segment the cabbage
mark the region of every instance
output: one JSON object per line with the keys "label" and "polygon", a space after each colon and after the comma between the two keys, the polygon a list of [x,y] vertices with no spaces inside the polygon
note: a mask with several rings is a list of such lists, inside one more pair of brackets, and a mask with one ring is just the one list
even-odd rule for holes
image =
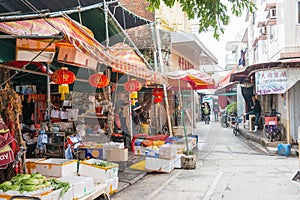
{"label": "cabbage", "polygon": [[42,180],[37,179],[33,178],[28,178],[30,179],[26,179],[22,180],[22,184],[31,185],[38,185],[44,181]]}
{"label": "cabbage", "polygon": [[10,181],[7,181],[3,182],[1,185],[0,183],[0,188],[6,186],[11,186],[12,184],[12,182]]}
{"label": "cabbage", "polygon": [[16,183],[14,182],[20,183],[22,180],[30,178],[32,176],[29,174],[18,174],[10,180],[12,181],[10,182]]}
{"label": "cabbage", "polygon": [[12,186],[8,186],[7,189],[10,190],[18,191],[20,188],[20,186],[18,185],[10,185]]}
{"label": "cabbage", "polygon": [[34,185],[22,185],[20,189],[20,192],[27,191],[27,192],[32,191],[38,190],[39,189],[38,186]]}

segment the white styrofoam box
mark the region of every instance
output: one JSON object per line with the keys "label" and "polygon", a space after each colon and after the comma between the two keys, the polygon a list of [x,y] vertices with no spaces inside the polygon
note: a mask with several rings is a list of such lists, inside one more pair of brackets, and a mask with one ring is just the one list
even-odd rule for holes
{"label": "white styrofoam box", "polygon": [[134,154],[139,155],[145,155],[146,147],[142,146],[134,146]]}
{"label": "white styrofoam box", "polygon": [[118,177],[113,177],[115,178],[108,179],[105,181],[106,187],[106,192],[110,194],[112,194],[116,192],[117,192],[119,179]]}
{"label": "white styrofoam box", "polygon": [[161,172],[165,172],[170,173],[174,168],[174,163],[176,158],[170,160],[162,159],[158,158],[146,157],[146,165],[145,167],[147,170]]}
{"label": "white styrofoam box", "polygon": [[25,167],[26,165],[26,172],[27,174],[31,174],[36,173],[36,163],[42,161],[46,159],[42,158],[32,158],[30,159],[26,159],[25,163],[26,161]]}
{"label": "white styrofoam box", "polygon": [[172,159],[176,157],[177,151],[177,147],[175,145],[165,144],[159,147],[159,158],[164,159]]}
{"label": "white styrofoam box", "polygon": [[124,149],[124,143],[112,142],[104,144],[103,145],[103,159],[107,159],[107,155],[106,151],[110,148],[117,148]]}
{"label": "white styrofoam box", "polygon": [[181,157],[185,154],[177,154],[175,159],[174,162],[174,167],[175,169],[179,169],[182,168],[181,163]]}
{"label": "white styrofoam box", "polygon": [[36,163],[36,171],[45,176],[54,177],[60,177],[65,176],[69,174],[75,173],[77,170],[77,160],[60,159],[52,158],[51,159],[47,159]]}
{"label": "white styrofoam box", "polygon": [[158,150],[148,147],[146,147],[145,154],[146,157],[151,157],[158,158],[159,156],[159,150],[157,149]]}
{"label": "white styrofoam box", "polygon": [[59,181],[68,182],[72,185],[71,189],[73,193],[73,199],[76,198],[80,198],[84,196],[89,194],[95,190],[94,187],[94,181],[92,177],[85,177],[73,175],[69,175],[58,179]]}
{"label": "white styrofoam box", "polygon": [[83,176],[93,177],[95,182],[98,183],[103,183],[108,179],[118,177],[118,171],[119,167],[118,164],[114,163],[111,163],[114,165],[107,167],[103,167],[95,165],[96,164],[98,164],[102,162],[107,162],[102,160],[96,159],[91,159],[80,163],[79,168],[79,173],[82,177]]}

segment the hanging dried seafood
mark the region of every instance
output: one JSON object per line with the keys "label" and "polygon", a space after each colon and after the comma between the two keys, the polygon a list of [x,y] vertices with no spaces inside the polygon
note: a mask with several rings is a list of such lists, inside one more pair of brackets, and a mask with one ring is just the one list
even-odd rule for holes
{"label": "hanging dried seafood", "polygon": [[[4,89],[0,91],[0,113],[5,123],[9,129],[10,131],[11,136],[15,138],[15,143],[14,141],[11,145],[12,150],[13,150],[15,155],[17,154],[20,148],[20,146],[25,146],[25,144],[23,140],[21,135],[20,118],[22,114],[22,109],[21,100],[18,94],[7,84],[6,85]],[[18,164],[14,163],[16,165],[10,164],[8,165],[7,169],[4,169],[0,170],[0,179],[1,181],[10,179],[11,178],[16,174],[14,173],[22,173],[23,166],[25,157],[24,159],[24,157],[17,163]]]}

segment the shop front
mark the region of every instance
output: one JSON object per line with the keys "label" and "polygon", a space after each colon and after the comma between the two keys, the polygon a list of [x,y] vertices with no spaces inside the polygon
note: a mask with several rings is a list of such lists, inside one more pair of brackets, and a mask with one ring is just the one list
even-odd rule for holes
{"label": "shop front", "polygon": [[[246,70],[232,74],[231,81],[241,81],[242,92],[247,95],[243,95],[245,102],[250,98],[251,94],[258,94],[261,104],[262,108],[265,113],[275,110],[281,114],[281,122],[284,127],[285,139],[288,143],[297,144],[298,132],[299,123],[298,125],[299,117],[294,111],[298,107],[296,102],[298,91],[298,82],[299,78],[298,60],[284,60],[276,62],[270,63],[265,63],[249,66]],[[250,89],[252,91],[247,91]]]}

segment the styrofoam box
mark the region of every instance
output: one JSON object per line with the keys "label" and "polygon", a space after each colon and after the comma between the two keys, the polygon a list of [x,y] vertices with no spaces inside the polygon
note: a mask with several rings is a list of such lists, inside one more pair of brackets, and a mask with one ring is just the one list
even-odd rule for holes
{"label": "styrofoam box", "polygon": [[109,142],[111,143],[103,144],[103,159],[107,159],[107,155],[106,151],[110,148],[117,148],[124,149],[124,143],[113,142]]}
{"label": "styrofoam box", "polygon": [[145,167],[147,170],[161,172],[165,172],[170,173],[174,168],[174,163],[176,158],[170,160],[162,159],[158,158],[146,157],[146,165]]}
{"label": "styrofoam box", "polygon": [[33,158],[31,159],[26,159],[26,165],[25,163],[26,167],[26,172],[27,174],[31,174],[36,173],[36,163],[42,161],[46,159],[42,158]]}
{"label": "styrofoam box", "polygon": [[177,151],[177,146],[173,145],[165,144],[159,147],[159,158],[164,159],[174,159],[176,157]]}
{"label": "styrofoam box", "polygon": [[106,187],[106,192],[110,194],[112,194],[116,192],[117,192],[119,179],[118,177],[113,177],[115,178],[108,179],[105,181]]}
{"label": "styrofoam box", "polygon": [[181,157],[185,154],[177,154],[175,159],[174,162],[174,167],[175,169],[179,169],[182,168],[181,163]]}
{"label": "styrofoam box", "polygon": [[83,176],[93,177],[95,182],[98,183],[105,183],[106,180],[113,178],[118,177],[118,171],[119,167],[118,164],[114,163],[113,164],[112,166],[108,167],[103,167],[95,165],[93,164],[98,164],[102,162],[107,162],[102,160],[96,159],[91,159],[80,163],[79,169],[79,173],[82,177]]}
{"label": "styrofoam box", "polygon": [[80,198],[93,192],[94,190],[94,181],[92,177],[85,177],[73,175],[69,175],[58,179],[59,181],[68,182],[72,185],[71,189],[73,192],[73,199],[76,198]]}
{"label": "styrofoam box", "polygon": [[77,160],[59,159],[53,158],[51,159],[47,159],[36,163],[36,171],[45,176],[54,177],[60,177],[65,176],[69,174],[75,173],[77,170]]}

